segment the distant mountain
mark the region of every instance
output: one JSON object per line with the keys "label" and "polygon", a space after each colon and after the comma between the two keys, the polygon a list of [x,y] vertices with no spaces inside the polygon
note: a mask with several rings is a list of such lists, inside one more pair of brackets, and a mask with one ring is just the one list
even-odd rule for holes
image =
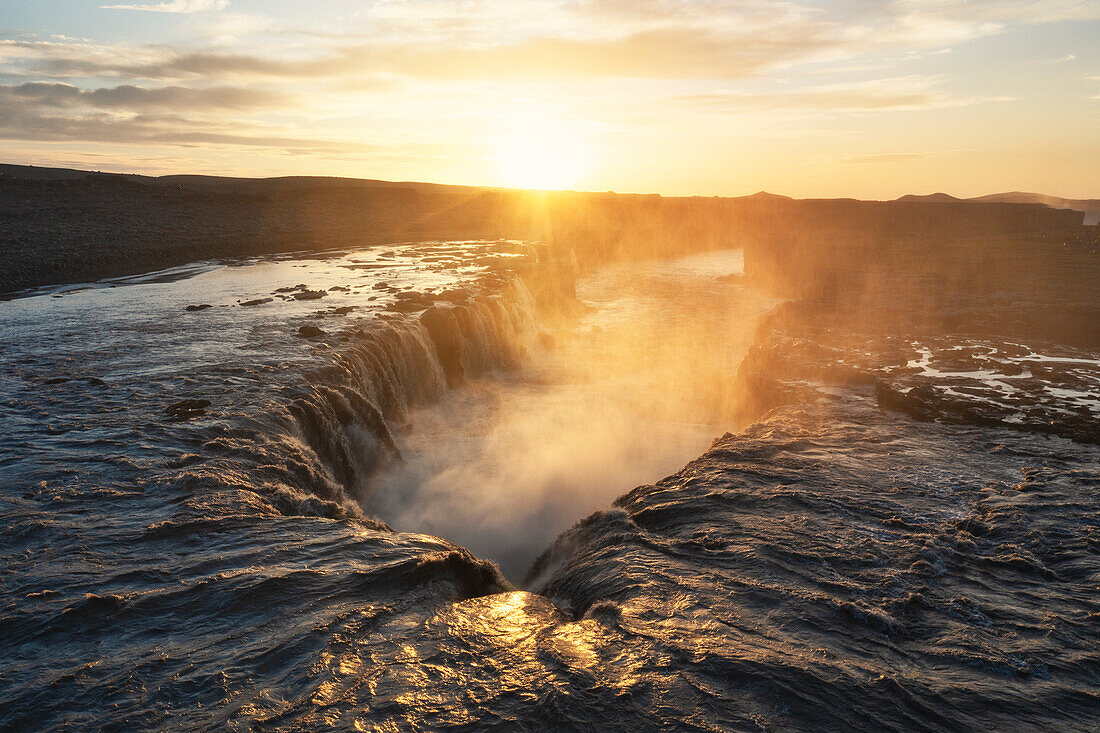
{"label": "distant mountain", "polygon": [[132,179],[147,181],[155,180],[154,178],[137,174],[102,174],[95,172],[81,170],[0,163],[0,173],[16,178],[27,180],[52,181],[69,180],[82,180],[94,175],[109,175]]}
{"label": "distant mountain", "polygon": [[972,201],[986,203],[1036,203],[1059,209],[1068,209],[1087,212],[1092,211],[1100,211],[1100,199],[1068,199],[1036,193],[1016,192],[1007,192],[978,197],[970,199]]}
{"label": "distant mountain", "polygon": [[[114,173],[0,163],[0,176],[8,176],[14,179],[42,181],[80,181],[89,179],[113,185],[185,186],[191,189],[211,191],[231,188],[240,191],[270,191],[284,189],[399,189],[426,194],[477,194],[487,192],[508,192],[512,190],[491,187],[319,176],[291,176],[255,178],[183,174],[156,176],[127,173]],[[1050,208],[1085,212],[1084,224],[1100,224],[1100,199],[1068,199],[1036,193],[1009,192],[964,199],[938,192],[926,195],[909,194],[897,198],[897,202],[1032,204],[1046,205]],[[741,199],[783,205],[797,200],[786,196],[761,191]],[[856,199],[821,199],[830,202],[852,201]],[[657,194],[644,195],[659,198]]]}
{"label": "distant mountain", "polygon": [[927,195],[917,195],[911,194],[902,196],[895,200],[902,202],[928,202],[943,203],[962,202],[966,201],[980,203],[1025,204],[1040,204],[1059,209],[1066,209],[1085,212],[1095,212],[1100,211],[1100,199],[1068,199],[1036,193],[1012,192],[993,194],[965,199],[958,198],[945,193],[941,192]]}
{"label": "distant mountain", "polygon": [[945,193],[939,192],[927,195],[905,195],[897,199],[897,201],[904,202],[920,202],[943,203],[953,203],[962,202],[963,200]]}
{"label": "distant mountain", "polygon": [[179,174],[156,176],[126,173],[114,173],[0,163],[0,175],[6,175],[16,179],[42,181],[73,181],[90,179],[119,182],[126,181],[145,184],[173,186],[184,185],[193,188],[206,189],[223,188],[276,190],[282,188],[393,188],[412,189],[425,193],[469,193],[496,189],[485,187],[413,182],[402,182],[340,177],[306,176],[287,176],[263,178],[236,177],[190,174]]}
{"label": "distant mountain", "polygon": [[980,203],[1044,205],[1050,208],[1083,212],[1085,214],[1083,222],[1086,226],[1100,224],[1100,199],[1069,199],[1041,194],[1022,192],[1008,192],[963,199],[957,198],[941,192],[928,195],[905,195],[895,200],[902,202],[925,202],[944,203],[965,202]]}

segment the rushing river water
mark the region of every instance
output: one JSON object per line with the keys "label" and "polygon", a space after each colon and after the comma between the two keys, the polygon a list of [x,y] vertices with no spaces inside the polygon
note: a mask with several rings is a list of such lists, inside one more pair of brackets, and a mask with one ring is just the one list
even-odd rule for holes
{"label": "rushing river water", "polygon": [[[470,730],[1095,729],[1100,707],[1099,604],[1100,453],[1095,445],[996,424],[921,422],[881,408],[867,380],[832,385],[806,356],[796,387],[811,392],[740,432],[742,361],[759,338],[753,329],[775,303],[743,284],[739,250],[612,266],[579,278],[580,315],[531,296],[541,265],[538,248],[518,242],[431,243],[197,266],[86,287],[52,289],[0,304],[0,501],[5,519],[0,545],[0,729]],[[1070,388],[1072,420],[1089,419],[1096,354],[1059,354],[1058,388],[1033,385],[1035,415]],[[979,372],[907,340],[892,378],[933,381],[952,374],[951,399],[989,398],[960,381]],[[1032,380],[1042,379],[1038,347],[1016,346]],[[809,341],[792,335],[784,355]]]}

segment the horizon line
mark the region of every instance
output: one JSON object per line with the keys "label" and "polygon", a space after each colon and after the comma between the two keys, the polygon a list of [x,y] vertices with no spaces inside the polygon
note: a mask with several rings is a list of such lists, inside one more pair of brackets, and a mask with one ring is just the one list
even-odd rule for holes
{"label": "horizon line", "polygon": [[848,200],[890,203],[908,197],[926,198],[936,196],[948,196],[961,202],[975,203],[977,199],[993,196],[1020,195],[1040,196],[1071,201],[1100,201],[1100,194],[1093,196],[1064,196],[1037,191],[1007,190],[968,197],[957,196],[941,190],[928,193],[906,193],[893,198],[860,198],[854,195],[810,196],[800,197],[761,189],[755,192],[735,195],[725,194],[668,194],[652,191],[635,191],[572,189],[533,189],[464,183],[449,183],[427,180],[399,180],[379,178],[316,174],[289,174],[265,176],[234,175],[222,173],[195,173],[183,172],[150,174],[131,171],[104,170],[0,161],[0,166],[134,177],[156,179],[180,176],[249,181],[268,181],[298,179],[320,179],[346,181],[374,182],[398,185],[404,184],[476,189],[487,191],[502,191],[522,193],[652,196],[677,199],[702,198],[734,199],[765,195],[803,201],[822,200]]}

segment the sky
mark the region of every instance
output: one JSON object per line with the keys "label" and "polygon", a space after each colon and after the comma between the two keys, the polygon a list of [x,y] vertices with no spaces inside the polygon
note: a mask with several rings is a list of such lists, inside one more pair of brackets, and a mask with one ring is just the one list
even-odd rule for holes
{"label": "sky", "polygon": [[1073,198],[1100,198],[1100,0],[783,0],[379,0],[375,2],[263,0],[0,0],[0,162],[154,174],[186,172],[244,176],[328,175],[480,185],[693,195],[743,195],[763,190],[799,197],[891,198],[908,193],[946,192],[963,197],[1020,189]]}

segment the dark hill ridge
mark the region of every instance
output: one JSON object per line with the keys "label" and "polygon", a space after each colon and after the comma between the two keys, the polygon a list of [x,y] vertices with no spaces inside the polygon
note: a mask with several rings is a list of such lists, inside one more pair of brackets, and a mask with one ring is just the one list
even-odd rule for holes
{"label": "dark hill ridge", "polygon": [[930,202],[939,203],[962,202],[1007,204],[1023,204],[1042,205],[1057,209],[1066,209],[1083,212],[1100,212],[1100,199],[1071,199],[1035,193],[1019,192],[1018,191],[993,194],[963,199],[941,192],[925,195],[910,194],[899,197],[896,201],[901,202]]}
{"label": "dark hill ridge", "polygon": [[180,185],[198,188],[228,188],[276,190],[282,188],[318,187],[379,188],[403,187],[424,191],[473,191],[490,190],[485,187],[467,186],[418,182],[395,182],[376,179],[363,179],[329,176],[284,176],[261,178],[218,176],[199,174],[172,174],[160,176],[150,176],[141,174],[117,173],[61,168],[54,168],[0,163],[0,175],[6,175],[16,179],[40,181],[79,181],[93,179],[102,181],[125,180],[151,185],[175,186]]}
{"label": "dark hill ridge", "polygon": [[1078,211],[1100,211],[1100,199],[1070,199],[1034,193],[1016,192],[1008,192],[972,198],[968,200],[985,203],[1040,204],[1059,209],[1070,209]]}
{"label": "dark hill ridge", "polygon": [[1070,199],[1042,194],[1022,192],[1017,191],[987,195],[965,199],[960,199],[944,193],[938,193],[927,195],[905,195],[896,200],[900,202],[932,202],[936,203],[965,202],[992,204],[1042,205],[1054,209],[1070,210],[1084,213],[1083,223],[1090,226],[1100,224],[1100,199]]}
{"label": "dark hill ridge", "polygon": [[918,202],[949,203],[960,202],[964,200],[938,191],[937,193],[926,195],[915,195],[911,194],[900,197],[896,201],[905,202]]}
{"label": "dark hill ridge", "polygon": [[986,236],[1045,237],[1060,243],[1085,236],[1080,214],[1035,204],[932,203],[921,201],[800,200],[764,193],[739,198],[685,197],[617,193],[541,192],[339,178],[292,177],[261,179],[178,176],[153,177],[7,165],[0,172],[0,292],[142,272],[200,260],[428,239],[503,238],[536,239],[574,250],[583,267],[621,258],[660,256],[732,246],[746,246],[749,268],[773,278],[796,256],[793,272],[812,267],[834,270],[834,251],[851,254],[854,241],[888,259],[889,242],[919,240],[930,247],[946,239]]}

